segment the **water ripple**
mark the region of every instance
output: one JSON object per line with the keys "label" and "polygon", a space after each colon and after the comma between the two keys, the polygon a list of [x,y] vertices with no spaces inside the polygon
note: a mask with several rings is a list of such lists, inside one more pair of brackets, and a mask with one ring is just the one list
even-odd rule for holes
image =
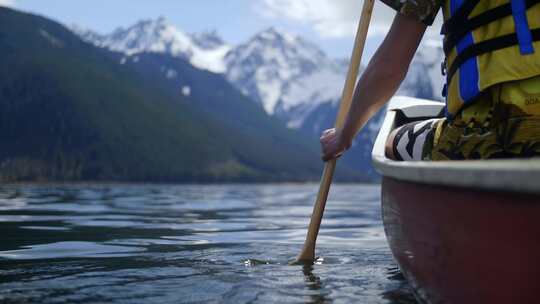
{"label": "water ripple", "polygon": [[86,303],[264,303],[415,303],[409,288],[397,269],[386,244],[379,212],[379,187],[367,185],[337,185],[332,188],[318,242],[317,253],[320,257],[313,266],[288,265],[301,249],[317,189],[314,184],[262,185],[15,185],[0,187],[0,226],[2,237],[0,244],[0,303],[36,302],[43,303],[75,302]]}

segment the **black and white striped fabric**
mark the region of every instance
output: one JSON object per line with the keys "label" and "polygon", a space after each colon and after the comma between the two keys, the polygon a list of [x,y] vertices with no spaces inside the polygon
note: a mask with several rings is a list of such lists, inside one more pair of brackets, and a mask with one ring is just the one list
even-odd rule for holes
{"label": "black and white striped fabric", "polygon": [[417,161],[422,160],[424,147],[426,140],[429,136],[433,136],[437,123],[441,119],[439,118],[433,119],[406,124],[399,128],[393,142],[393,151],[397,160],[406,161]]}

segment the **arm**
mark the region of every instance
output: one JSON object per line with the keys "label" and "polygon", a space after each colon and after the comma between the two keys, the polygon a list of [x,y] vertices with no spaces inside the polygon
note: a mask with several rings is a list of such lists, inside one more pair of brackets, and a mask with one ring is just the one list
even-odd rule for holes
{"label": "arm", "polygon": [[426,29],[426,25],[413,18],[396,14],[390,30],[368,65],[356,87],[353,101],[344,126],[341,130],[330,129],[325,131],[321,137],[323,160],[327,161],[340,155],[351,146],[353,140],[357,133],[365,124],[396,92],[407,73],[410,64]]}

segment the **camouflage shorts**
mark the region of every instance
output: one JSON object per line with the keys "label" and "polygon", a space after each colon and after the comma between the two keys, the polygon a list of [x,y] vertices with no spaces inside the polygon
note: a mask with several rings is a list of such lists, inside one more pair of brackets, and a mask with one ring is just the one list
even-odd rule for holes
{"label": "camouflage shorts", "polygon": [[540,76],[526,80],[506,83],[494,86],[470,106],[465,107],[453,120],[442,119],[436,123],[424,147],[422,158],[428,160],[492,159],[497,158],[518,158],[540,156]]}
{"label": "camouflage shorts", "polygon": [[[466,107],[452,120],[444,119],[437,119],[426,122],[417,122],[404,126],[396,135],[394,142],[394,153],[397,157],[406,160],[409,155],[411,160],[454,160],[475,159],[526,158],[540,156],[540,76],[526,80],[506,83],[494,86],[472,104]],[[400,132],[409,135],[405,141],[399,136]],[[417,150],[420,146],[421,153]]]}

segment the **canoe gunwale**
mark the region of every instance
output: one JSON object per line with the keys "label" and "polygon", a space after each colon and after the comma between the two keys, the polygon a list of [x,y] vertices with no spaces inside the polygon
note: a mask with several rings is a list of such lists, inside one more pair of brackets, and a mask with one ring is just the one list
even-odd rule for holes
{"label": "canoe gunwale", "polygon": [[387,137],[396,126],[399,116],[403,114],[412,121],[430,117],[437,117],[444,106],[444,103],[406,97],[393,97],[387,109],[387,113],[376,140],[372,153],[372,161],[377,171],[386,177],[391,177],[398,180],[428,184],[490,190],[520,192],[540,194],[540,158],[523,159],[489,160],[431,161],[396,161],[389,159],[385,156],[385,145]]}

